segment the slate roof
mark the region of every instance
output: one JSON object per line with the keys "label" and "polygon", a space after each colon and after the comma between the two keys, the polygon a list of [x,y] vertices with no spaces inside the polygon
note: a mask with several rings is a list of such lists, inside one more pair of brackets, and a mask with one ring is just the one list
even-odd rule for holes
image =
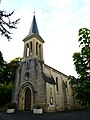
{"label": "slate roof", "polygon": [[39,35],[38,27],[37,24],[36,19],[34,14],[31,26],[29,33],[29,35],[32,35],[33,33]]}
{"label": "slate roof", "polygon": [[33,35],[39,37],[42,41],[43,43],[44,41],[40,35],[39,36],[39,32],[36,20],[35,16],[34,14],[33,18],[29,32],[29,34],[22,40],[24,41],[33,36]]}
{"label": "slate roof", "polygon": [[55,81],[53,77],[53,76],[46,75],[44,72],[42,76],[44,80],[44,81],[50,83],[50,84],[54,84],[55,86]]}
{"label": "slate roof", "polygon": [[40,37],[37,24],[36,19],[34,14],[33,18],[29,32],[29,34],[24,38],[27,38],[35,34],[36,35]]}

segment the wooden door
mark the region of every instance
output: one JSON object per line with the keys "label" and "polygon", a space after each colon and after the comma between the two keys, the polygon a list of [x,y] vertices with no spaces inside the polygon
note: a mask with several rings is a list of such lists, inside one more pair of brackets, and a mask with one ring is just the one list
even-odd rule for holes
{"label": "wooden door", "polygon": [[28,88],[27,87],[25,94],[25,109],[26,111],[31,110],[31,90]]}

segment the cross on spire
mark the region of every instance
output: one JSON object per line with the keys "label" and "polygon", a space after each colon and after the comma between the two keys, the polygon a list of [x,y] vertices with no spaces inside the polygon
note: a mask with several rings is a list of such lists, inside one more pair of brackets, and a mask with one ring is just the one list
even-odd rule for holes
{"label": "cross on spire", "polygon": [[35,15],[35,11],[34,10],[33,15]]}

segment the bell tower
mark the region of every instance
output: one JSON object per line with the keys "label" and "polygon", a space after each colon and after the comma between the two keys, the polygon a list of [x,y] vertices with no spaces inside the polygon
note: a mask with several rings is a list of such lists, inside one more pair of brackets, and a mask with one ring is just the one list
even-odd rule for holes
{"label": "bell tower", "polygon": [[30,59],[37,58],[42,61],[43,61],[43,45],[44,41],[39,34],[38,28],[35,16],[35,15],[34,13],[32,23],[30,29],[29,34],[25,37],[23,41],[24,41],[24,49],[23,60],[25,61]]}

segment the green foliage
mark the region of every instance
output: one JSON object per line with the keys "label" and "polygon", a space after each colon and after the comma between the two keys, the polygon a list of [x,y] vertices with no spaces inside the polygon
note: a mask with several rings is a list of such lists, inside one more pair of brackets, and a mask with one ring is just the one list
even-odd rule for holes
{"label": "green foliage", "polygon": [[3,56],[0,50],[0,67],[3,67],[5,63],[4,58],[3,60]]}
{"label": "green foliage", "polygon": [[14,59],[12,61],[6,65],[6,69],[7,79],[8,82],[12,81],[12,84],[14,82],[16,73],[16,70],[20,64],[22,59],[19,57]]}
{"label": "green foliage", "polygon": [[6,62],[4,61],[3,56],[0,50],[0,83],[1,83],[5,82],[3,80],[5,79],[3,79],[5,71],[5,66]]}
{"label": "green foliage", "polygon": [[22,59],[20,57],[13,59],[10,63],[6,63],[3,59],[2,53],[0,52],[1,53],[0,58],[0,83],[2,83],[3,85],[4,82],[8,84],[8,83],[12,81],[12,84],[14,82],[16,73],[16,70],[20,64]]}
{"label": "green foliage", "polygon": [[74,53],[73,55],[73,59],[76,71],[78,75],[78,78],[72,77],[74,76],[69,76],[70,82],[72,84],[75,98],[77,99],[77,101],[83,105],[90,105],[90,30],[86,28],[83,28],[79,30],[79,40],[78,40],[80,44],[79,46],[81,49],[81,51],[79,52]]}
{"label": "green foliage", "polygon": [[22,59],[19,57],[20,58],[16,58],[9,63],[6,63],[3,58],[1,51],[0,53],[0,105],[5,105],[6,103],[11,102],[12,89],[12,85],[15,79],[16,70],[20,64]]}
{"label": "green foliage", "polygon": [[12,90],[12,83],[10,82],[9,84],[3,83],[5,84],[0,84],[0,105],[4,105],[9,102],[11,102]]}

